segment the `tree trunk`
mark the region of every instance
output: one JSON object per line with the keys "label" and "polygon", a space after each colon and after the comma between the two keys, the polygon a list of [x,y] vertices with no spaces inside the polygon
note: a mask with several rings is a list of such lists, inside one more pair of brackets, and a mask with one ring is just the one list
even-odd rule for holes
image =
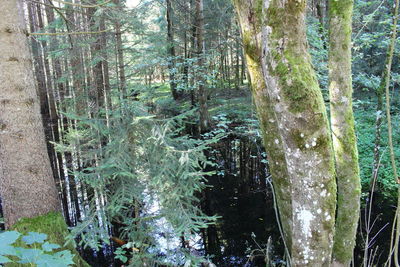
{"label": "tree trunk", "polygon": [[[99,116],[98,112],[100,108],[104,107],[105,100],[104,97],[104,85],[103,64],[102,53],[101,38],[101,34],[97,35],[97,34],[91,37],[95,39],[90,43],[90,47],[91,61],[95,63],[92,67],[93,79],[92,86],[89,90],[89,99],[92,104],[93,102],[94,110],[94,116]],[[98,31],[100,26],[96,26],[96,18],[95,16],[96,8],[87,8],[87,17],[88,21],[89,31]]]}
{"label": "tree trunk", "polygon": [[[398,186],[397,195],[397,206],[394,219],[393,220],[391,243],[390,249],[395,252],[393,254],[394,260],[394,264],[396,267],[400,266],[399,263],[400,220],[400,189],[399,184],[400,182],[398,176],[396,163],[395,158],[395,153],[393,145],[393,137],[391,117],[391,111],[390,90],[389,90],[391,78],[391,72],[393,60],[397,37],[397,28],[399,12],[399,0],[395,0],[392,29],[390,43],[387,51],[387,55],[384,73],[381,82],[381,87],[383,87],[385,92],[386,102],[386,112],[388,131],[388,147],[389,145],[391,164],[393,173],[393,177]],[[390,253],[388,258],[389,266],[390,267],[391,263],[392,253]],[[367,249],[365,255],[368,255],[368,251]]]}
{"label": "tree trunk", "polygon": [[[45,69],[44,64],[42,50],[39,41],[33,39],[31,43],[32,51],[33,55],[34,71],[37,83],[37,91],[39,96],[40,104],[40,110],[42,118],[48,154],[50,159],[50,162],[52,169],[54,175],[57,176],[57,172],[56,155],[53,146],[50,142],[53,141],[53,136],[51,124],[51,119],[47,92],[48,90],[48,84],[46,81]],[[41,19],[40,5],[28,3],[27,8],[28,8],[29,26],[30,31],[34,32],[42,28],[38,26]]]}
{"label": "tree trunk", "polygon": [[[116,46],[118,63],[119,83],[119,88],[122,98],[126,98],[127,94],[126,87],[126,82],[125,69],[123,51],[122,35],[121,28],[121,23],[120,23],[117,18],[114,23],[115,30]],[[120,5],[120,1],[118,0],[114,0],[114,4],[117,6],[117,10],[121,9]]]}
{"label": "tree trunk", "polygon": [[284,232],[284,239],[291,256],[292,266],[330,266],[333,239],[336,199],[336,190],[334,160],[329,126],[325,106],[308,53],[305,29],[305,13],[306,1],[234,0],[240,23],[255,104],[260,121],[264,144],[267,152],[276,193],[280,217]]}
{"label": "tree trunk", "polygon": [[330,103],[331,127],[336,166],[336,174],[338,189],[338,199],[336,225],[333,252],[333,262],[334,266],[349,266],[352,259],[359,217],[361,190],[358,161],[357,140],[355,133],[354,120],[352,104],[351,52],[352,15],[353,5],[353,0],[342,0],[340,1],[330,0],[329,28],[330,32],[329,71],[330,85],[329,83]]}
{"label": "tree trunk", "polygon": [[198,67],[198,81],[197,79],[198,87],[199,113],[200,113],[200,133],[204,133],[209,129],[210,125],[210,119],[208,111],[207,102],[207,98],[206,81],[204,78],[205,73],[204,72],[204,27],[203,2],[203,0],[196,0],[196,37],[197,45]]}
{"label": "tree trunk", "polygon": [[[235,53],[235,65],[236,63],[235,70],[235,86],[236,90],[239,90],[241,82],[239,81],[241,80],[240,75],[240,50],[241,52],[240,42],[239,38],[236,38],[235,44],[236,42]],[[238,31],[236,30],[237,28],[235,27],[235,35],[238,36]]]}
{"label": "tree trunk", "polygon": [[[86,115],[86,102],[84,88],[85,88],[84,83],[84,70],[83,65],[81,61],[81,49],[78,44],[78,37],[72,35],[70,38],[71,43],[70,52],[69,59],[70,57],[70,63],[72,74],[72,78],[73,88],[75,99],[75,111],[77,115],[82,116]],[[75,17],[74,10],[71,5],[66,5],[66,17],[69,23],[77,27],[77,21]],[[67,0],[66,2],[71,2],[71,0]]]}
{"label": "tree trunk", "polygon": [[0,63],[0,97],[1,101],[0,110],[0,142],[1,146],[0,155],[1,170],[0,181],[0,189],[3,205],[6,227],[10,227],[20,219],[25,217],[29,218],[59,210],[60,206],[47,152],[39,102],[32,71],[31,58],[26,37],[23,9],[21,1],[4,1],[0,13],[0,46],[2,53],[2,59]]}
{"label": "tree trunk", "polygon": [[[46,147],[44,130],[40,113],[40,103],[35,84],[26,33],[22,1],[16,0],[4,1],[0,13],[0,48],[2,52],[0,60],[0,111],[0,142],[1,146],[0,153],[0,191],[6,228],[12,228],[24,233],[28,231],[37,231],[48,234],[49,241],[60,245],[76,253],[72,244],[64,246],[64,238],[68,233],[67,227],[60,212],[60,205]],[[77,266],[88,266],[79,256],[74,258]]]}
{"label": "tree trunk", "polygon": [[175,79],[176,65],[175,63],[176,59],[176,54],[174,40],[173,15],[172,0],[166,0],[167,4],[167,10],[166,14],[167,18],[167,27],[168,35],[167,33],[168,44],[169,60],[168,58],[169,79],[170,87],[173,98],[176,100],[180,97],[179,96],[177,89],[177,85]]}
{"label": "tree trunk", "polygon": [[[106,32],[101,33],[101,39],[100,39],[102,51],[102,58],[103,58],[102,62],[104,78],[104,87],[105,107],[107,111],[108,115],[112,109],[111,96],[110,75],[108,61],[107,43],[107,39]],[[104,16],[103,15],[100,19],[100,31],[105,31],[106,29]]]}

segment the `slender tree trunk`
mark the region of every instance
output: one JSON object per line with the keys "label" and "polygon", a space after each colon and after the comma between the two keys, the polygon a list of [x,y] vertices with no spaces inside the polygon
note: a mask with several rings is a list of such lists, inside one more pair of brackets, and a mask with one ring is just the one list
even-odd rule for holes
{"label": "slender tree trunk", "polygon": [[357,140],[355,133],[354,120],[352,104],[351,51],[352,16],[353,4],[353,0],[343,0],[339,1],[331,0],[330,16],[330,27],[329,75],[330,83],[329,87],[330,97],[330,113],[333,144],[336,166],[336,173],[338,189],[338,199],[336,225],[336,230],[334,239],[333,256],[333,266],[349,266],[353,258],[353,254],[359,217],[361,190],[358,161]]}
{"label": "slender tree trunk", "polygon": [[[235,86],[236,90],[239,90],[239,87],[241,83],[240,80],[241,80],[240,73],[240,50],[241,52],[240,41],[238,37],[235,43],[236,44],[235,53],[235,65],[236,63],[235,70]],[[238,33],[235,27],[235,34],[239,34]]]}
{"label": "slender tree trunk", "polygon": [[[47,139],[48,143],[48,149],[51,149],[50,159],[56,179],[61,179],[61,173],[62,169],[58,168],[61,166],[57,162],[57,154],[53,146],[50,141],[54,142],[58,142],[58,129],[57,125],[58,121],[57,112],[54,98],[54,94],[50,64],[48,50],[47,41],[43,40],[42,39],[41,43],[43,54],[43,61],[44,69],[46,80],[46,87],[47,91],[42,94],[46,94],[46,97],[48,109],[48,125],[44,128],[49,127],[49,133],[51,133],[50,139]],[[37,6],[38,29],[43,31],[44,27],[43,16],[41,7],[38,3]]]}
{"label": "slender tree trunk", "polygon": [[[189,63],[188,59],[190,59],[191,55],[190,49],[191,49],[189,45],[190,45],[191,34],[190,27],[185,26],[184,31],[184,50],[183,79],[186,90],[189,86],[189,76],[188,78],[189,72]],[[191,16],[190,11],[191,13],[190,1],[186,1],[184,5],[185,14],[184,21],[186,25],[190,25],[191,23]],[[188,31],[189,33],[189,39],[188,36]]]}
{"label": "slender tree trunk", "polygon": [[[107,41],[106,32],[101,33],[101,39],[100,39],[102,51],[102,55],[103,61],[102,61],[104,80],[104,90],[105,106],[108,112],[112,109],[111,96],[110,75],[109,67],[108,62]],[[101,17],[100,22],[100,31],[104,31],[106,30],[105,21],[104,17]]]}
{"label": "slender tree trunk", "polygon": [[243,52],[243,50],[241,47],[241,83],[243,86],[245,79],[246,81],[246,64]]}
{"label": "slender tree trunk", "polygon": [[[41,45],[43,52],[43,61],[46,80],[46,87],[47,91],[40,94],[46,94],[45,100],[49,103],[42,106],[48,106],[48,112],[44,115],[42,110],[42,116],[44,123],[47,145],[49,153],[50,161],[52,165],[53,173],[56,180],[57,187],[61,198],[64,216],[68,225],[71,225],[68,204],[66,186],[66,178],[64,174],[64,170],[62,154],[61,152],[56,152],[51,142],[58,144],[60,143],[59,120],[56,102],[55,101],[55,95],[54,88],[57,88],[57,85],[63,83],[58,82],[57,74],[55,72],[61,67],[58,65],[51,68],[50,57],[48,52],[49,48],[47,41],[41,39]],[[42,30],[45,28],[43,14],[41,9],[41,5],[37,4],[37,8],[38,30]],[[46,11],[47,21],[50,25],[54,20],[54,16],[53,11],[50,7],[46,6]],[[50,27],[50,32],[54,33],[56,29]],[[59,60],[57,58],[56,63],[59,64]],[[45,89],[42,87],[39,92]],[[57,48],[57,45],[52,46]]]}
{"label": "slender tree trunk", "polygon": [[[381,83],[381,85],[376,90],[377,103],[376,110],[375,132],[374,149],[374,157],[370,182],[370,187],[371,191],[374,186],[373,186],[376,182],[376,180],[379,175],[379,166],[381,151],[381,134],[382,118],[384,113],[383,108],[383,104],[384,98],[383,100],[384,88]],[[375,189],[376,191],[376,186]]]}
{"label": "slender tree trunk", "polygon": [[[95,108],[94,109],[95,116],[99,115],[98,112],[100,108],[104,107],[104,87],[105,81],[104,83],[103,66],[102,52],[101,41],[101,34],[92,36],[94,39],[90,44],[91,61],[95,64],[92,66],[93,80],[91,88],[89,88],[89,97]],[[96,20],[95,16],[96,8],[90,8],[87,10],[88,28],[89,31],[98,31],[100,27],[96,25]]]}
{"label": "slender tree trunk", "polygon": [[[390,67],[388,67],[389,62],[391,64],[390,52],[391,46],[388,47],[385,68],[382,75],[381,81],[379,87],[376,89],[377,105],[375,128],[374,154],[374,159],[372,169],[372,173],[370,181],[370,186],[371,190],[376,181],[376,180],[379,175],[379,165],[381,154],[381,127],[383,122],[384,110],[384,98],[386,82],[387,79],[390,79]],[[397,35],[397,31],[393,34]]]}
{"label": "slender tree trunk", "polygon": [[[191,14],[195,14],[194,15],[190,17],[190,24],[192,25],[191,29],[190,40],[191,45],[190,52],[190,58],[194,58],[196,54],[197,48],[196,42],[197,22],[196,1],[197,0],[190,0],[190,10]],[[194,68],[191,68],[190,71],[191,75],[191,79],[189,79],[189,84],[191,88],[191,104],[193,108],[196,105],[197,101],[196,90],[194,89],[195,81],[195,77]]]}
{"label": "slender tree trunk", "polygon": [[[74,92],[75,100],[75,110],[76,114],[82,116],[86,114],[86,105],[84,87],[84,70],[83,65],[81,59],[81,50],[78,44],[78,36],[72,36],[70,37],[72,47],[70,47],[70,63],[72,74],[72,80]],[[74,10],[71,5],[66,5],[67,10],[66,13],[66,17],[69,23],[70,23],[76,27],[79,24],[75,18]],[[67,0],[67,2],[71,2],[71,0]]]}
{"label": "slender tree trunk", "polygon": [[[44,64],[42,51],[41,46],[39,40],[33,39],[31,43],[32,51],[33,55],[34,69],[36,79],[38,87],[37,87],[40,103],[40,109],[42,117],[44,129],[46,140],[47,148],[53,173],[56,177],[57,173],[56,155],[52,145],[50,142],[53,141],[53,136],[51,124],[51,119],[47,92],[48,90],[47,86],[45,69]],[[34,32],[40,29],[39,24],[40,17],[41,15],[40,10],[40,6],[32,3],[28,3],[28,7],[29,27],[31,32]]]}
{"label": "slender tree trunk", "polygon": [[[42,52],[44,52],[42,48],[46,47],[46,42],[33,39],[31,45],[33,54],[34,70],[38,87],[37,87],[40,103],[40,108],[43,124],[47,149],[53,173],[59,187],[61,187],[61,181],[57,161],[57,155],[51,142],[55,142],[52,124],[52,116],[49,103],[48,93],[51,89],[50,75],[48,75],[48,60]],[[28,14],[30,31],[33,32],[43,29],[43,22],[40,4],[28,3]]]}
{"label": "slender tree trunk", "polygon": [[208,111],[207,100],[207,96],[206,81],[204,78],[205,73],[204,72],[204,35],[204,25],[203,4],[203,0],[196,0],[196,37],[197,45],[198,67],[198,81],[197,79],[198,87],[199,108],[200,118],[200,133],[204,133],[209,129],[210,125],[210,117]]}
{"label": "slender tree trunk", "polygon": [[[381,82],[382,89],[381,90],[385,92],[386,102],[386,113],[388,128],[388,147],[389,145],[391,163],[393,174],[394,182],[397,183],[398,189],[397,194],[397,206],[393,223],[390,251],[394,251],[393,255],[394,259],[394,263],[396,267],[400,266],[399,263],[399,252],[400,230],[400,183],[397,171],[397,168],[395,158],[395,153],[393,143],[393,138],[391,116],[390,90],[389,92],[391,77],[391,72],[397,36],[397,28],[399,12],[399,0],[395,0],[391,38],[387,53],[385,68]],[[388,259],[389,263],[389,267],[391,266],[391,261],[392,253],[390,253]]]}
{"label": "slender tree trunk", "polygon": [[[121,23],[120,23],[117,18],[114,23],[115,31],[116,44],[117,54],[118,63],[119,81],[119,88],[123,99],[127,96],[126,85],[125,67],[124,60],[123,49],[122,36],[121,27]],[[114,4],[117,5],[117,10],[121,9],[119,0],[114,0]]]}
{"label": "slender tree trunk", "polygon": [[320,25],[320,27],[324,28],[325,26],[325,16],[326,18],[325,9],[325,1],[327,0],[317,0],[316,5],[316,11],[317,15]]}
{"label": "slender tree trunk", "polygon": [[[54,141],[59,144],[62,134],[59,129],[61,129],[59,123],[62,124],[63,120],[59,121],[57,106],[61,111],[61,104],[56,102],[55,98],[61,101],[60,102],[64,100],[64,96],[66,92],[65,83],[60,81],[62,77],[62,65],[59,59],[56,57],[51,60],[52,64],[53,76],[51,77],[54,82],[54,91],[49,94],[49,102],[51,114],[51,122],[54,135]],[[66,177],[64,172],[63,153],[59,152],[57,154],[57,160],[61,183],[61,187],[62,195],[65,199],[62,199],[64,214],[68,225],[71,226],[72,222],[69,215],[70,213],[68,205],[68,198],[67,196],[69,192],[67,190],[66,185],[68,177]],[[52,24],[55,19],[54,14],[54,10],[49,6],[50,2],[47,0],[45,0],[45,10],[47,22],[48,24]],[[58,43],[57,38],[52,38],[49,46],[44,45],[45,48],[50,47],[51,51],[58,47]],[[56,31],[53,27],[49,27],[49,33],[55,33]],[[45,68],[50,69],[50,66]],[[46,57],[47,59],[48,55],[47,53]]]}
{"label": "slender tree trunk", "polygon": [[264,143],[268,156],[277,198],[281,222],[284,232],[284,239],[291,256],[292,266],[329,266],[331,261],[336,203],[336,189],[334,159],[330,131],[324,103],[308,53],[305,29],[305,17],[306,1],[234,0],[240,23],[248,67],[251,79],[254,99],[261,126]]}
{"label": "slender tree trunk", "polygon": [[173,15],[172,0],[166,0],[167,4],[167,10],[166,14],[167,18],[167,27],[168,35],[167,33],[168,44],[169,60],[168,58],[169,79],[170,87],[173,98],[176,100],[180,97],[179,96],[177,89],[177,85],[175,80],[176,64],[175,65],[176,59],[176,55],[174,39],[174,34]]}

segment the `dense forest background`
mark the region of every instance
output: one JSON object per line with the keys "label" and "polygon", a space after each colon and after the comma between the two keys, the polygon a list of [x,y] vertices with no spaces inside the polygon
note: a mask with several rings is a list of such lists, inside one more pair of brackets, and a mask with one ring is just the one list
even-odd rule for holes
{"label": "dense forest background", "polygon": [[[90,266],[120,266],[128,262],[133,266],[193,266],[211,264],[225,266],[287,266],[269,166],[253,101],[240,30],[233,5],[230,0],[152,0],[130,1],[26,0],[23,5],[48,152],[65,221],[71,230],[69,239],[76,239],[78,251]],[[388,146],[387,125],[382,84],[393,21],[393,1],[354,0],[352,52],[353,103],[362,189],[360,217],[353,266],[383,266],[390,254],[392,229],[397,203],[398,185],[394,179]],[[328,0],[309,0],[307,4],[307,38],[312,61],[325,102],[329,110],[328,73]],[[394,50],[390,87],[394,150],[396,158],[400,158],[400,96],[398,90],[400,80],[399,45]]]}

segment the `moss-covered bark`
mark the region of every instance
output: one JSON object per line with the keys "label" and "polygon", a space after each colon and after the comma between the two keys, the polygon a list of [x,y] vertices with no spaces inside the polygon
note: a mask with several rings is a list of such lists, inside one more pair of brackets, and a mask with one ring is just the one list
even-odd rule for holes
{"label": "moss-covered bark", "polygon": [[360,182],[357,147],[352,106],[351,52],[352,14],[353,4],[353,0],[342,0],[340,1],[330,0],[329,5],[330,26],[329,77],[330,106],[332,137],[335,156],[338,191],[338,201],[336,225],[333,253],[333,262],[335,266],[349,266],[352,259],[359,216],[361,187]]}
{"label": "moss-covered bark", "polygon": [[[50,213],[32,218],[24,218],[20,220],[15,224],[11,228],[11,230],[15,230],[23,234],[28,234],[28,232],[33,232],[44,233],[48,235],[48,239],[46,240],[50,243],[57,244],[61,246],[61,248],[56,250],[55,252],[63,250],[69,250],[74,256],[74,260],[75,266],[86,267],[90,266],[80,256],[75,247],[75,242],[70,242],[66,244],[66,239],[65,239],[68,234],[68,229],[63,217],[61,213],[57,212],[50,212]],[[7,264],[6,267],[17,266],[26,266],[21,264],[16,264]],[[21,243],[17,246],[23,246],[23,243]]]}
{"label": "moss-covered bark", "polygon": [[292,258],[292,266],[330,266],[333,239],[336,198],[336,190],[334,160],[329,126],[324,104],[307,49],[305,30],[305,0],[234,0],[241,27],[244,46],[251,80],[254,99],[261,124],[261,128],[276,190],[279,210],[287,244]]}

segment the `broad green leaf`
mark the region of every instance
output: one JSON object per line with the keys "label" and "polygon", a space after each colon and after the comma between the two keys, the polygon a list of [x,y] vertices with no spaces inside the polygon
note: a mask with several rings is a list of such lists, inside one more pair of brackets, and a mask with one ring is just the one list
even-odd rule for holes
{"label": "broad green leaf", "polygon": [[17,248],[19,252],[18,255],[20,257],[20,261],[17,262],[20,263],[24,263],[22,264],[29,263],[36,263],[36,261],[40,256],[43,252],[39,249],[33,249]]}
{"label": "broad green leaf", "polygon": [[69,264],[74,264],[73,260],[73,256],[71,252],[68,250],[65,250],[58,252],[54,254],[54,257],[62,259],[64,263]]}
{"label": "broad green leaf", "polygon": [[56,244],[52,244],[48,242],[45,242],[42,246],[43,251],[49,252],[55,249],[61,248],[60,247],[60,246]]}
{"label": "broad green leaf", "polygon": [[[12,262],[9,258],[5,257],[0,255],[0,264],[2,264]],[[1,254],[1,250],[0,252]]]}
{"label": "broad green leaf", "polygon": [[56,257],[55,255],[44,254],[40,256],[40,257],[36,262],[37,266],[40,267],[65,267],[70,266],[71,262],[67,260],[67,261],[60,257]]}
{"label": "broad green leaf", "polygon": [[15,231],[5,231],[7,232],[0,233],[0,248],[1,246],[2,245],[8,245],[12,244],[19,238],[21,234]]}
{"label": "broad green leaf", "polygon": [[126,256],[122,255],[119,255],[115,257],[115,258],[120,260],[121,262],[126,263],[128,259]]}
{"label": "broad green leaf", "polygon": [[47,235],[42,233],[30,232],[29,232],[27,236],[22,237],[22,241],[23,241],[28,245],[30,245],[34,243],[42,243],[47,239]]}
{"label": "broad green leaf", "polygon": [[6,232],[0,233],[0,255],[16,255],[17,252],[15,248],[12,246],[10,245],[13,244],[19,237],[20,235],[21,234],[15,231],[8,231]]}
{"label": "broad green leaf", "polygon": [[17,255],[17,249],[16,251],[15,247],[8,245],[4,244],[0,244],[0,255],[10,255],[14,256]]}

